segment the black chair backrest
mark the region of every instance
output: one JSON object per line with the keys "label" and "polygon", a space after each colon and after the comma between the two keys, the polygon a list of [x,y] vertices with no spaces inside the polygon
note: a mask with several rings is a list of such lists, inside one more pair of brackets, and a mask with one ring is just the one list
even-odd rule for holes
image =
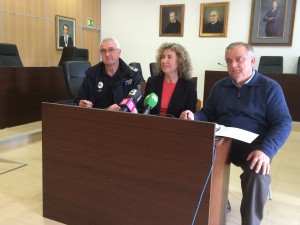
{"label": "black chair backrest", "polygon": [[16,45],[15,44],[1,43],[0,44],[0,66],[5,67],[13,67],[11,66],[21,67],[23,66],[18,50]]}
{"label": "black chair backrest", "polygon": [[62,67],[66,83],[67,83],[68,89],[71,97],[76,97],[79,89],[86,75],[85,76],[85,71],[91,66],[90,62],[86,61],[68,61],[64,63],[63,63]]}
{"label": "black chair backrest", "polygon": [[283,57],[281,56],[261,56],[260,59],[258,70],[258,72],[263,73],[283,73]]}
{"label": "black chair backrest", "polygon": [[88,49],[79,48],[78,47],[76,52],[75,59],[73,60],[78,61],[89,61],[89,53]]}
{"label": "black chair backrest", "polygon": [[137,72],[138,74],[141,78],[141,82],[144,82],[145,81],[143,75],[141,67],[141,64],[137,62],[132,62],[128,64],[130,65],[128,66],[133,67],[138,70]]}
{"label": "black chair backrest", "polygon": [[192,77],[191,79],[193,80],[196,85],[197,88],[197,77]]}
{"label": "black chair backrest", "polygon": [[150,75],[153,76],[157,75],[158,74],[157,67],[157,63],[153,62],[149,64],[150,68]]}
{"label": "black chair backrest", "polygon": [[77,50],[77,48],[75,47],[64,47],[62,51],[61,59],[60,60],[58,66],[62,66],[63,64],[64,63],[68,61],[74,61],[75,59],[76,54]]}
{"label": "black chair backrest", "polygon": [[297,74],[299,74],[300,76],[300,55],[298,58],[297,70]]}

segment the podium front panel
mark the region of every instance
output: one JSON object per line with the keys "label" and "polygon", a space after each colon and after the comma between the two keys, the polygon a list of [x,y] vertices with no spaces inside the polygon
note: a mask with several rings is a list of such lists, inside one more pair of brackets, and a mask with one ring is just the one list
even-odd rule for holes
{"label": "podium front panel", "polygon": [[[174,225],[191,224],[199,198],[212,163],[215,142],[214,131],[214,124],[161,117],[119,112],[43,103],[42,107],[43,183],[43,212],[45,217],[67,224],[140,225]],[[218,224],[226,224],[220,221],[225,219],[229,175],[223,171],[228,171],[228,157],[229,141],[225,140],[224,149],[220,150],[224,144],[219,146],[215,167],[222,171],[213,171],[203,196],[195,224],[215,224],[211,221],[218,221]],[[220,193],[214,195],[212,191]]]}

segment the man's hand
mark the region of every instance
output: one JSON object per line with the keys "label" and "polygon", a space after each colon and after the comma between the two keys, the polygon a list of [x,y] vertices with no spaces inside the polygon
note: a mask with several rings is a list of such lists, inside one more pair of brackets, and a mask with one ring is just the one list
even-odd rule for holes
{"label": "man's hand", "polygon": [[255,172],[257,173],[261,170],[262,175],[269,174],[270,172],[270,159],[266,154],[259,150],[255,150],[248,155],[247,160],[247,161],[252,160],[250,166],[250,168],[251,170],[255,168]]}
{"label": "man's hand", "polygon": [[136,113],[137,115],[138,111],[135,107],[132,112],[131,110],[131,113]]}
{"label": "man's hand", "polygon": [[194,114],[189,110],[185,110],[187,111],[183,111],[180,116],[180,119],[194,120]]}
{"label": "man's hand", "polygon": [[120,111],[121,107],[119,105],[115,104],[112,105],[107,108],[107,110],[112,111]]}
{"label": "man's hand", "polygon": [[85,100],[80,100],[79,105],[79,106],[83,107],[92,108],[93,107],[93,103],[91,101]]}

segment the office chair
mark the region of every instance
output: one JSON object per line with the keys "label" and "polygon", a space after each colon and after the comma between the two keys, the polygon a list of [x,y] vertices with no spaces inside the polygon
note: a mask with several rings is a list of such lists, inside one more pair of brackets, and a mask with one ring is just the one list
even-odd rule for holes
{"label": "office chair", "polygon": [[74,61],[75,59],[77,48],[75,47],[64,47],[62,51],[61,59],[60,60],[58,66],[62,66],[64,62],[70,61]]}
{"label": "office chair", "polygon": [[197,77],[192,77],[191,79],[193,80],[196,85],[196,89],[197,87]]}
{"label": "office chair", "polygon": [[300,57],[298,57],[297,71],[297,74],[300,75]]}
{"label": "office chair", "polygon": [[153,76],[158,75],[157,67],[157,63],[153,62],[149,64],[150,68],[150,75]]}
{"label": "office chair", "polygon": [[258,72],[263,73],[283,73],[283,57],[281,56],[261,56],[260,59],[259,63]]}
{"label": "office chair", "polygon": [[130,68],[131,67],[133,67],[139,70],[137,72],[138,74],[141,78],[141,82],[145,82],[145,80],[142,73],[141,64],[137,62],[133,62],[129,63]]}
{"label": "office chair", "polygon": [[78,93],[78,91],[85,77],[85,71],[91,66],[90,62],[86,61],[68,61],[64,63],[63,63],[62,67],[64,75],[65,80],[68,88],[69,93],[72,98],[76,97]]}
{"label": "office chair", "polygon": [[14,66],[19,67],[23,67],[23,66],[18,50],[16,45],[14,44],[0,43],[0,66],[5,67],[12,67]]}
{"label": "office chair", "polygon": [[74,61],[89,61],[89,50],[87,49],[81,48],[77,48],[75,55],[75,57]]}

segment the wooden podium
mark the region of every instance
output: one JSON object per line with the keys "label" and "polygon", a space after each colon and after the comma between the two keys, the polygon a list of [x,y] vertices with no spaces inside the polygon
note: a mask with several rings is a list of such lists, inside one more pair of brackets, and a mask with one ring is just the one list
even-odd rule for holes
{"label": "wooden podium", "polygon": [[49,102],[54,102],[65,99],[71,99],[64,77],[63,72],[61,67],[0,67],[0,129],[8,127],[16,126],[41,120],[41,103],[46,101]]}
{"label": "wooden podium", "polygon": [[[191,225],[200,195],[212,164],[215,143],[214,124],[170,118],[85,108],[47,103],[42,103],[43,186],[43,216],[66,224],[79,225],[87,224],[112,225]],[[226,224],[226,209],[228,193],[229,171],[228,155],[231,139],[222,138],[216,145],[216,158],[211,176],[206,187],[194,225],[217,225]]]}

